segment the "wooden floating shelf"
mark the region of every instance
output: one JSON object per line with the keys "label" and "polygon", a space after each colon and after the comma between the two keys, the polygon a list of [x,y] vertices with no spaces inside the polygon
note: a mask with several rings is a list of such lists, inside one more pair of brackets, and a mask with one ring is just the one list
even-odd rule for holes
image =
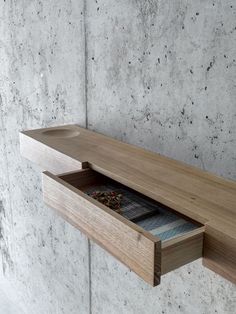
{"label": "wooden floating shelf", "polygon": [[[85,129],[75,125],[65,126],[27,131],[20,133],[21,151],[22,155],[41,166],[47,172],[43,172],[43,195],[45,203],[56,210],[63,218],[76,227],[126,265],[152,286],[158,285],[162,275],[203,256],[203,265],[231,281],[236,283],[236,182],[224,179],[185,164]],[[115,190],[120,190],[124,198],[123,203],[122,214],[117,213],[91,197],[91,191],[98,190]]]}

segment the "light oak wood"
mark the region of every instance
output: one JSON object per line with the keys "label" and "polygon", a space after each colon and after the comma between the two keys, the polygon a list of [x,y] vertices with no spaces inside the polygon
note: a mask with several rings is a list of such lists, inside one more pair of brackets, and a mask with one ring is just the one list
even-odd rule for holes
{"label": "light oak wood", "polygon": [[171,239],[162,243],[162,252],[161,273],[162,275],[167,273],[182,266],[195,260],[202,257],[203,253],[203,236],[205,228],[202,227],[186,234],[173,239]]}
{"label": "light oak wood", "polygon": [[78,170],[83,168],[83,162],[74,159],[64,154],[57,150],[52,149],[43,143],[38,142],[38,141],[28,137],[25,137],[24,134],[20,133],[20,145],[21,155],[23,156],[27,155],[28,160],[32,160],[44,170],[49,170],[54,173],[60,173]]}
{"label": "light oak wood", "polygon": [[[178,212],[189,217],[194,220],[207,226],[206,230],[207,236],[204,245],[204,251],[205,265],[210,265],[217,273],[227,274],[226,278],[234,281],[236,273],[235,257],[236,239],[235,229],[236,223],[236,182],[224,179],[198,169],[145,150],[141,148],[115,140],[100,134],[73,125],[54,128],[43,129],[23,132],[21,138],[22,154],[42,167],[55,173],[59,173],[59,168],[56,164],[58,160],[67,169],[64,171],[76,170],[77,164],[87,162],[91,169],[95,170],[117,181],[122,183],[151,198],[172,208]],[[233,259],[222,250],[218,250],[218,240],[222,246],[231,248]],[[69,130],[63,135],[63,129]]]}
{"label": "light oak wood", "polygon": [[104,176],[88,168],[86,168],[78,172],[78,170],[76,171],[71,172],[62,174],[59,175],[59,179],[60,178],[68,183],[73,186],[77,188],[82,188],[88,186],[86,185],[90,185],[95,184],[95,183],[104,181]]}
{"label": "light oak wood", "polygon": [[216,272],[222,276],[236,284],[236,248],[234,238],[236,231],[236,225],[233,223],[225,224],[224,227],[227,228],[227,233],[215,223],[206,224],[205,239],[204,251],[204,255],[203,265],[207,267]]}
{"label": "light oak wood", "polygon": [[135,272],[147,282],[154,286],[160,283],[160,276],[161,258],[160,253],[161,241],[139,227],[125,219],[120,215],[88,196],[59,178],[47,172],[43,173],[43,193],[45,203],[60,212],[64,218],[71,222],[91,239],[100,245]]}
{"label": "light oak wood", "polygon": [[80,171],[56,176],[46,171],[43,175],[43,193],[45,203],[55,209],[68,221],[85,233],[88,237],[96,242],[138,274],[143,279],[154,286],[160,283],[160,275],[168,272],[194,260],[202,256],[203,241],[203,227],[194,231],[165,242],[161,244],[160,239],[121,216],[90,197],[83,192],[84,188],[105,180],[106,178],[88,168]]}

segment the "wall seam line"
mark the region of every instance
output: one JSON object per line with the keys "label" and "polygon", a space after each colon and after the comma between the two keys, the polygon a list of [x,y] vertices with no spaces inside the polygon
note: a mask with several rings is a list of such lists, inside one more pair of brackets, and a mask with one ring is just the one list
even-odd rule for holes
{"label": "wall seam line", "polygon": [[87,45],[87,0],[84,0],[84,38],[84,89],[85,115],[85,127],[88,128],[88,104],[87,100],[88,84],[87,65],[87,58],[88,54]]}
{"label": "wall seam line", "polygon": [[[87,98],[88,86],[87,65],[87,55],[88,57],[87,45],[87,0],[84,0],[84,16],[83,20],[84,38],[84,96],[85,116],[85,127],[87,130],[88,126],[88,105]],[[92,314],[92,301],[91,280],[91,243],[89,238],[88,241],[88,290],[89,296],[88,302],[88,306],[89,314]]]}
{"label": "wall seam line", "polygon": [[89,238],[88,241],[88,271],[89,279],[88,277],[89,285],[89,314],[92,314],[92,296],[91,283],[92,285],[91,278],[91,243]]}

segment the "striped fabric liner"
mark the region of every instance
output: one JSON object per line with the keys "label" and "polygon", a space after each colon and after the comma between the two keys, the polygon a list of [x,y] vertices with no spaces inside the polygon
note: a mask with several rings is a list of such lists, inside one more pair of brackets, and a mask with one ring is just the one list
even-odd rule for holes
{"label": "striped fabric liner", "polygon": [[193,230],[197,228],[198,226],[191,222],[182,218],[180,220],[180,217],[172,212],[165,209],[160,209],[159,214],[143,220],[138,222],[137,224],[154,235],[159,237],[162,241],[170,239],[181,235],[185,233]]}
{"label": "striped fabric liner", "polygon": [[171,230],[180,226],[184,225],[187,222],[183,219],[178,219],[180,220],[176,220],[168,224],[166,224],[162,226],[155,228],[150,231],[153,235],[158,235]]}
{"label": "striped fabric liner", "polygon": [[157,213],[152,216],[142,220],[136,222],[137,225],[148,231],[154,235],[159,237],[163,241],[178,236],[195,229],[198,227],[197,225],[180,217],[160,204],[150,199],[143,198],[141,195],[134,192],[117,183],[112,184],[104,184],[96,185],[92,186],[86,190],[86,194],[91,195],[95,191],[114,191],[118,192],[122,194],[122,200],[121,204],[122,214],[125,218],[131,220],[140,215],[155,211]]}
{"label": "striped fabric liner", "polygon": [[159,234],[154,234],[157,236],[163,241],[166,240],[179,236],[180,236],[197,228],[198,227],[190,222],[186,221],[185,223],[180,226],[177,227],[161,233]]}
{"label": "striped fabric liner", "polygon": [[159,210],[159,205],[155,202],[150,200],[150,201],[129,190],[124,188],[123,186],[110,184],[105,184],[107,185],[99,185],[93,186],[86,190],[86,194],[91,195],[93,192],[98,191],[115,191],[122,194],[122,203],[121,201],[122,215],[127,219],[131,220],[135,218],[141,214],[145,214],[154,211],[158,212]]}

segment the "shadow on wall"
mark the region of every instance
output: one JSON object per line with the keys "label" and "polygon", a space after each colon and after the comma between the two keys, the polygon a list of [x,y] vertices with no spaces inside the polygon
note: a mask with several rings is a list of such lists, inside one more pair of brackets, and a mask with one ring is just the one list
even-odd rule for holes
{"label": "shadow on wall", "polygon": [[[6,238],[5,238],[4,234],[4,230],[3,226],[4,226],[3,220],[5,219],[5,211],[2,200],[1,202],[0,200],[0,248],[2,264],[2,271],[5,276],[5,274],[8,268],[12,270],[13,270],[13,264],[9,251]],[[0,308],[1,310],[1,306]]]}

